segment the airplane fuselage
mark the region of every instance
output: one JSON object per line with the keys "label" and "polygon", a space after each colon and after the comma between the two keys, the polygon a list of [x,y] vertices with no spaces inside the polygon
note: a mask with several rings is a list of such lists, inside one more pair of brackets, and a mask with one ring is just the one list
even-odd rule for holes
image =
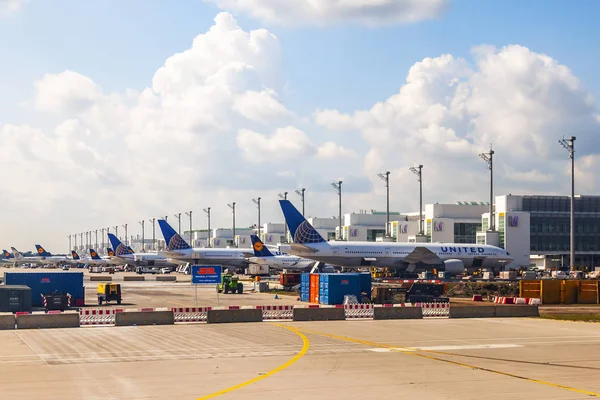
{"label": "airplane fuselage", "polygon": [[299,257],[291,255],[273,255],[275,256],[252,257],[248,258],[249,262],[262,265],[266,265],[273,269],[279,270],[288,269],[303,270],[308,268],[315,264],[315,260]]}
{"label": "airplane fuselage", "polygon": [[466,268],[473,267],[474,263],[483,268],[500,268],[514,259],[503,249],[488,245],[473,244],[437,243],[405,243],[383,242],[355,242],[333,241],[302,245],[291,245],[290,253],[295,255],[326,263],[340,266],[355,267],[367,266],[405,269],[408,265],[416,263],[413,259],[415,249],[424,247],[432,253],[433,258],[437,258],[443,262],[449,260],[461,260]]}
{"label": "airplane fuselage", "polygon": [[195,248],[191,249],[165,251],[165,255],[171,258],[182,262],[200,264],[229,266],[235,268],[244,268],[248,266],[248,262],[245,255],[251,250],[247,249],[240,249],[236,248],[232,249],[226,248]]}

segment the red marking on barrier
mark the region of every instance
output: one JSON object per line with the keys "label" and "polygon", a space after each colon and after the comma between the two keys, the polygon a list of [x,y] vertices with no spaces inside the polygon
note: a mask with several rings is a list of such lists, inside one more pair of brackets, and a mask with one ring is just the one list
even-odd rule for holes
{"label": "red marking on barrier", "polygon": [[229,306],[228,309],[231,310],[237,310],[241,308],[238,306]]}
{"label": "red marking on barrier", "polygon": [[481,295],[474,295],[472,299],[472,301],[480,302],[483,301],[483,296]]}
{"label": "red marking on barrier", "polygon": [[320,305],[309,305],[308,308],[320,308]]}
{"label": "red marking on barrier", "polygon": [[17,317],[20,315],[28,315],[31,313],[27,312],[16,312],[15,315]]}
{"label": "red marking on barrier", "polygon": [[59,310],[50,310],[49,309],[48,314],[61,314],[61,311]]}
{"label": "red marking on barrier", "polygon": [[141,308],[140,311],[143,312],[152,312],[156,310],[153,308]]}
{"label": "red marking on barrier", "polygon": [[345,308],[345,305],[341,304],[342,305],[335,305],[335,308]]}
{"label": "red marking on barrier", "polygon": [[383,304],[383,307],[392,307],[395,305],[391,304]]}

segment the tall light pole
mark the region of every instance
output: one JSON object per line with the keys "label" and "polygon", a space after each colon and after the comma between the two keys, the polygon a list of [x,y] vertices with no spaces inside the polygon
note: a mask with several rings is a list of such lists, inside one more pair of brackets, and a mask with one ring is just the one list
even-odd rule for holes
{"label": "tall light pole", "polygon": [[343,236],[342,227],[342,182],[341,180],[336,183],[335,182],[331,183],[331,186],[335,189],[336,189],[339,199],[339,234],[338,240],[342,240]]}
{"label": "tall light pole", "polygon": [[101,251],[99,252],[104,253],[105,249],[103,248],[105,247],[104,244],[105,237],[104,232],[105,232],[105,228],[102,228],[101,231],[101,248],[98,250],[96,251]]}
{"label": "tall light pole", "polygon": [[[284,243],[287,243],[287,235],[288,237],[287,230],[287,220],[284,214]],[[278,194],[278,196],[282,199],[287,200],[287,196],[288,192],[287,191],[283,193],[285,194]]]}
{"label": "tall light pole", "polygon": [[75,245],[74,247],[76,251],[78,250],[77,247],[77,234],[75,234],[73,235],[74,239],[74,245]]}
{"label": "tall light pole", "polygon": [[95,232],[95,248],[97,252],[98,250],[98,229],[96,229]]}
{"label": "tall light pole", "polygon": [[211,230],[210,226],[211,220],[211,207],[209,207],[207,208],[202,210],[207,214],[208,222],[208,231],[207,235],[208,247],[211,247],[211,241],[210,243],[211,235]]}
{"label": "tall light pole", "polygon": [[84,241],[83,237],[84,233],[80,233],[80,245],[82,248],[83,250],[84,248]]}
{"label": "tall light pole", "polygon": [[189,242],[192,247],[194,247],[192,237],[192,211],[188,211],[190,212],[185,212],[185,215],[188,216],[189,220]]}
{"label": "tall light pole", "polygon": [[389,229],[390,220],[389,199],[389,179],[390,171],[386,171],[385,173],[381,173],[377,175],[385,182],[386,192],[386,236],[391,236]]}
{"label": "tall light pole", "polygon": [[574,143],[576,139],[575,135],[567,139],[563,138],[558,142],[568,151],[571,162],[571,188],[570,211],[570,266],[574,268],[575,260],[575,231],[574,200],[575,185],[574,180],[575,179],[574,172],[575,151],[574,147]]}
{"label": "tall light pole", "polygon": [[[118,233],[118,225],[114,227],[115,231],[115,237],[119,238]],[[115,251],[116,251],[116,249],[112,249]]]}
{"label": "tall light pole", "polygon": [[68,235],[69,243],[69,251],[73,250],[72,249],[72,247],[71,244],[72,246],[71,237],[72,235],[70,234]]}
{"label": "tall light pole", "polygon": [[165,222],[168,222],[168,216],[165,216],[164,218]]}
{"label": "tall light pole", "polygon": [[152,223],[152,250],[155,251],[156,251],[157,247],[156,245],[155,230],[155,224],[156,218],[152,218],[152,219],[148,221]]}
{"label": "tall light pole", "polygon": [[295,190],[295,193],[301,196],[302,206],[302,215],[305,216],[305,188],[303,188],[299,190]]}
{"label": "tall light pole", "polygon": [[256,198],[258,199],[252,199],[252,200],[256,205],[257,203],[258,211],[258,219],[257,230],[257,234],[260,240],[261,228],[261,197]]}
{"label": "tall light pole", "polygon": [[174,217],[178,219],[178,234],[182,235],[181,234],[181,213],[177,213],[179,214],[175,214]]}
{"label": "tall light pole", "polygon": [[423,225],[423,218],[422,207],[423,203],[422,194],[422,171],[423,165],[419,165],[416,167],[411,167],[410,169],[416,176],[417,174],[420,189],[419,190],[419,225],[419,235],[423,235],[424,234]]}
{"label": "tall light pole", "polygon": [[125,237],[124,235],[125,242],[125,246],[128,246],[128,225],[127,223],[122,226],[125,228]]}
{"label": "tall light pole", "polygon": [[139,222],[142,227],[142,252],[146,251],[145,250],[145,220],[143,220]]}
{"label": "tall light pole", "polygon": [[493,193],[493,158],[494,152],[490,143],[490,149],[488,153],[482,153],[478,156],[488,163],[488,165],[490,172],[490,195],[489,216],[489,231],[495,231],[495,220],[493,212],[493,206],[494,202]]}
{"label": "tall light pole", "polygon": [[231,210],[232,208],[233,222],[233,237],[234,247],[235,245],[235,208],[236,203],[234,201],[232,204],[228,204],[228,206]]}

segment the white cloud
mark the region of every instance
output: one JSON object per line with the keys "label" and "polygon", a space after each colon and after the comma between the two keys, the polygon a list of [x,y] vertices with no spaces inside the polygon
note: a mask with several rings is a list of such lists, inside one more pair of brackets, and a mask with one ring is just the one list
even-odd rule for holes
{"label": "white cloud", "polygon": [[329,141],[322,144],[318,149],[318,157],[323,159],[327,159],[333,161],[337,159],[346,158],[357,158],[358,154],[354,151],[346,148],[333,142]]}
{"label": "white cloud", "polygon": [[18,11],[22,6],[24,4],[24,0],[0,0],[0,17],[7,16],[12,14]]}
{"label": "white cloud", "polygon": [[245,159],[249,161],[258,163],[273,162],[281,162],[287,160],[293,160],[314,155],[317,150],[305,133],[296,127],[290,126],[275,130],[273,135],[269,136],[249,130],[243,129],[238,132],[237,139],[237,145],[243,152]]}
{"label": "white cloud", "polygon": [[35,83],[36,94],[35,105],[37,109],[56,112],[77,112],[82,111],[94,104],[101,97],[101,90],[90,78],[75,72],[68,70],[58,74],[47,74],[40,80]]}
{"label": "white cloud", "polygon": [[370,26],[408,23],[435,18],[443,14],[448,4],[448,0],[307,0],[207,0],[226,10],[242,12],[263,21],[281,24],[291,24],[328,25],[343,22],[357,23]]}
{"label": "white cloud", "polygon": [[249,91],[236,98],[233,104],[233,109],[246,118],[264,124],[272,123],[277,120],[283,117],[290,117],[292,114],[276,98],[276,94],[271,90],[264,90],[259,92],[253,91]]}
{"label": "white cloud", "polygon": [[[333,109],[316,112],[315,121],[328,129],[349,132],[359,131],[370,146],[365,159],[366,174],[375,182],[377,173],[392,166],[400,166],[391,174],[393,182],[402,182],[402,190],[393,189],[400,200],[407,183],[415,180],[407,169],[414,164],[424,164],[425,201],[453,201],[459,198],[485,198],[488,177],[485,166],[476,153],[486,151],[492,141],[496,152],[496,193],[567,192],[568,183],[562,173],[567,157],[556,141],[565,134],[577,134],[577,145],[583,155],[600,153],[598,111],[590,96],[569,69],[546,55],[536,53],[522,46],[514,45],[499,49],[484,45],[474,49],[475,65],[449,55],[426,59],[411,66],[405,83],[398,93],[366,110],[345,114]],[[591,172],[597,158],[591,158],[580,166]],[[588,190],[599,189],[593,179],[594,184],[585,186]]]}

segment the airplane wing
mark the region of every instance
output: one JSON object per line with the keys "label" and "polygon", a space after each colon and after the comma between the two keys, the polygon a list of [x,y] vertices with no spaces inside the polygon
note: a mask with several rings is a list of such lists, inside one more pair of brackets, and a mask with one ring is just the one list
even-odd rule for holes
{"label": "airplane wing", "polygon": [[426,247],[416,247],[411,253],[404,257],[404,261],[411,264],[415,264],[420,262],[427,264],[439,264],[444,263],[439,257]]}
{"label": "airplane wing", "polygon": [[245,258],[249,259],[250,258],[255,257],[255,254],[252,252],[243,252]]}

